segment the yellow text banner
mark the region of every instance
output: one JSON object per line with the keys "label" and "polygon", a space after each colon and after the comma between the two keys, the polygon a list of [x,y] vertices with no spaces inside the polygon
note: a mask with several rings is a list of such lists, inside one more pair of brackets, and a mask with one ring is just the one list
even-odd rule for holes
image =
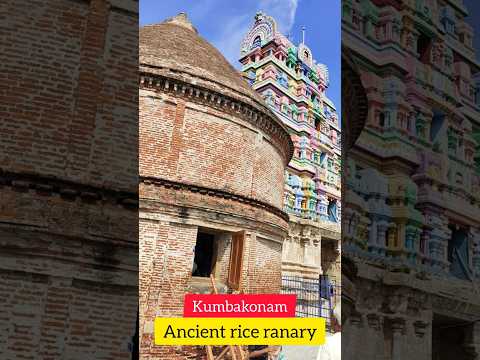
{"label": "yellow text banner", "polygon": [[325,341],[325,319],[321,318],[155,318],[155,345],[283,345],[322,345]]}

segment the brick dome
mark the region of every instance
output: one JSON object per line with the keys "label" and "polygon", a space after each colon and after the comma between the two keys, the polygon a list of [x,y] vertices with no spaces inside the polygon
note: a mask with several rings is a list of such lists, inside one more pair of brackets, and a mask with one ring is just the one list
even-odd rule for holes
{"label": "brick dome", "polygon": [[150,358],[183,359],[197,356],[191,347],[157,347],[153,345],[153,326],[155,314],[170,317],[182,316],[184,293],[211,292],[209,275],[215,277],[219,291],[240,290],[250,293],[275,293],[281,290],[282,245],[288,230],[288,216],[283,210],[285,167],[292,157],[293,145],[287,130],[242,77],[215,48],[200,36],[183,13],[163,23],[144,27],[140,31],[139,124],[139,199],[140,266],[139,285],[140,301],[139,338],[143,346],[142,355]]}
{"label": "brick dome", "polygon": [[[139,58],[140,72],[152,73],[173,78],[218,92],[254,107],[257,110],[268,116],[275,125],[288,136],[285,128],[278,118],[265,106],[264,101],[247,83],[236,70],[217,49],[199,35],[196,29],[187,18],[186,14],[182,13],[159,24],[147,25],[140,28],[139,41]],[[293,154],[293,146],[290,142],[290,154]]]}

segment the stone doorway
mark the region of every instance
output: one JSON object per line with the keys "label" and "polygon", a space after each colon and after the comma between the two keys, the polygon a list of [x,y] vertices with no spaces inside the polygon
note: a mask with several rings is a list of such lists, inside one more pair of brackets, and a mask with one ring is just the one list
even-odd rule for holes
{"label": "stone doorway", "polygon": [[211,293],[211,286],[210,275],[213,275],[216,279],[218,291],[222,293],[228,292],[227,277],[230,266],[230,257],[232,237],[232,233],[210,228],[199,227],[197,233],[195,246],[193,252],[191,275],[188,287],[187,292],[198,293]]}
{"label": "stone doorway", "polygon": [[330,276],[333,278],[338,278],[340,271],[340,260],[338,248],[338,241],[336,240],[326,238],[322,238],[321,245],[321,261],[322,273]]}
{"label": "stone doorway", "polygon": [[465,346],[466,342],[466,336],[469,324],[463,320],[436,314],[434,314],[432,326],[432,360],[449,360],[453,359],[458,360],[473,360],[474,358],[469,355]]}

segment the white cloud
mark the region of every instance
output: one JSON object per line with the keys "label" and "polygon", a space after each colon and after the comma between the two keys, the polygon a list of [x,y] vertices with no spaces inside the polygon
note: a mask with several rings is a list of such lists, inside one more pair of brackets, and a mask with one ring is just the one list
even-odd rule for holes
{"label": "white cloud", "polygon": [[239,68],[239,64],[238,60],[240,56],[240,49],[241,43],[244,37],[253,23],[253,14],[243,14],[245,15],[240,15],[230,18],[222,27],[222,31],[213,41],[213,45],[218,48],[231,64],[237,68]]}
{"label": "white cloud", "polygon": [[299,0],[261,0],[258,9],[264,11],[268,15],[272,16],[277,22],[278,27],[280,32],[284,33],[288,33],[291,29],[294,23],[295,18]]}

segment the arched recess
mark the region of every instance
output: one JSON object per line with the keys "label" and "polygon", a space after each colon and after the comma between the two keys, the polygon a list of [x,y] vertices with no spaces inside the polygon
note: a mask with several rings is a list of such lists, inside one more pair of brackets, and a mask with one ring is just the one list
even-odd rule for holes
{"label": "arched recess", "polygon": [[[342,46],[342,66],[341,70],[342,94],[342,167],[342,208],[346,210],[344,204],[346,190],[345,181],[347,162],[347,158],[351,150],[365,125],[368,113],[368,103],[366,93],[361,81],[359,73],[350,51],[346,48]],[[357,268],[354,260],[344,253],[342,255],[342,323],[355,314],[356,288]],[[342,221],[342,235],[345,234],[344,224]]]}
{"label": "arched recess", "polygon": [[366,93],[361,81],[359,73],[350,51],[342,47],[342,67],[341,71],[342,89],[342,133],[343,137],[342,142],[343,147],[341,152],[345,153],[349,151],[354,144],[361,132],[365,124],[368,113],[368,103]]}

